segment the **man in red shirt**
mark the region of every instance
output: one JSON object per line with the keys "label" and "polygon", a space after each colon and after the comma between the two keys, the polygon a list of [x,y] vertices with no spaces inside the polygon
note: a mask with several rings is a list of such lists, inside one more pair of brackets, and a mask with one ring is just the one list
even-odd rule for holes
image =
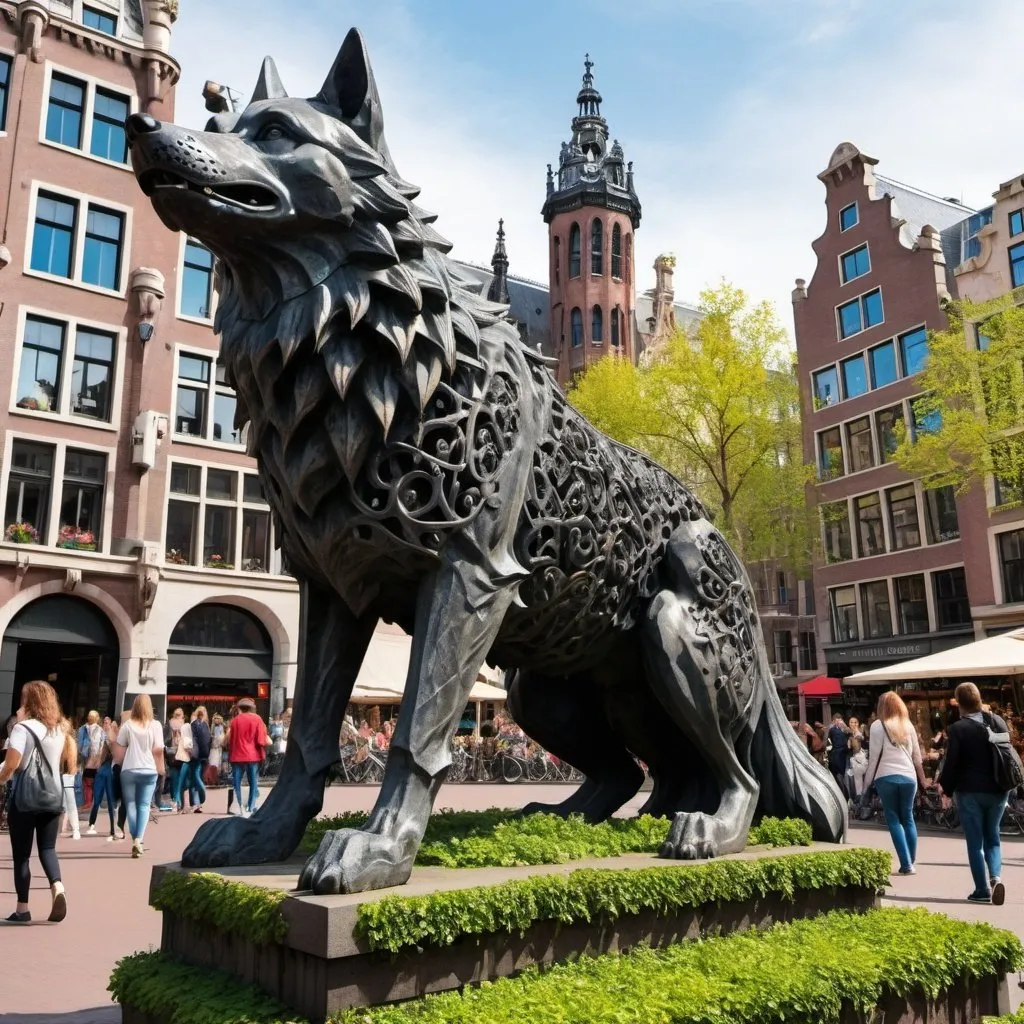
{"label": "man in red shirt", "polygon": [[[238,714],[231,720],[227,730],[226,740],[228,755],[232,768],[234,796],[243,817],[248,817],[255,809],[258,796],[258,765],[263,760],[266,748],[272,743],[262,718],[255,713],[255,702],[250,698],[242,698],[238,703]],[[242,804],[241,785],[243,773],[248,777],[249,799],[247,804]]]}

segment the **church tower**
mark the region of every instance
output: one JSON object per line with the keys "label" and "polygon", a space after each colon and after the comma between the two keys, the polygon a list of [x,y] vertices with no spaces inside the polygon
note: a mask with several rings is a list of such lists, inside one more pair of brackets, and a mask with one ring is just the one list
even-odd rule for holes
{"label": "church tower", "polygon": [[557,379],[564,385],[608,353],[636,362],[634,249],[633,234],[640,222],[641,208],[634,188],[632,163],[625,163],[623,150],[617,140],[609,144],[608,125],[600,110],[602,98],[594,85],[593,63],[586,54],[582,86],[577,97],[578,113],[572,120],[571,141],[562,143],[557,175],[548,164],[546,199],[541,213],[549,227],[551,341],[558,360]]}

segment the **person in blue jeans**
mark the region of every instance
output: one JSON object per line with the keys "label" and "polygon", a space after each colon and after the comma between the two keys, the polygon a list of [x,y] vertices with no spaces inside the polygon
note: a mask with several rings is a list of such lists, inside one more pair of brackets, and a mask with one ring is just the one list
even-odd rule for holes
{"label": "person in blue jeans", "polygon": [[919,783],[922,788],[927,785],[923,772],[920,744],[905,704],[897,693],[889,690],[879,698],[876,719],[870,730],[870,755],[866,779],[876,787],[883,809],[886,823],[899,861],[899,873],[903,875],[915,874],[918,837],[913,812],[914,803]]}
{"label": "person in blue jeans", "polygon": [[956,688],[955,697],[961,718],[946,730],[947,750],[939,781],[944,792],[956,801],[967,847],[974,888],[967,898],[969,902],[1004,904],[1005,886],[1001,879],[1002,866],[1000,832],[1000,824],[1009,796],[997,783],[988,729],[1002,733],[1009,732],[1006,722],[999,716],[984,711],[979,690],[974,683],[964,682]]}
{"label": "person in blue jeans", "polygon": [[144,851],[143,841],[158,777],[164,766],[164,730],[154,718],[151,699],[147,694],[140,694],[135,697],[130,717],[121,727],[116,742],[122,768],[120,778],[124,803],[126,807],[128,831],[132,838],[131,854],[133,858],[141,857]]}

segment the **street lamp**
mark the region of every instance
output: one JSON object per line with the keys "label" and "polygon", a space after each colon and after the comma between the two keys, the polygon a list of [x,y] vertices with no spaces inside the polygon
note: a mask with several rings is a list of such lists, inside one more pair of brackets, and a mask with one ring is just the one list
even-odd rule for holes
{"label": "street lamp", "polygon": [[238,97],[229,87],[208,79],[203,88],[202,93],[207,111],[214,114],[220,114],[230,112],[235,112],[235,103]]}

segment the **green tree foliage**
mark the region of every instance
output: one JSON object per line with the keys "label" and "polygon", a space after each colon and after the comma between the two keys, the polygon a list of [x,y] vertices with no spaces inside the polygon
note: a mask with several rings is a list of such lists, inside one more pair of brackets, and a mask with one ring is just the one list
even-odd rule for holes
{"label": "green tree foliage", "polygon": [[746,562],[777,559],[796,569],[809,562],[812,531],[804,497],[808,474],[803,464],[798,385],[785,332],[769,302],[751,305],[743,291],[725,282],[700,296],[701,321],[676,335],[643,367],[608,356],[576,380],[569,399],[597,427],[615,439],[642,450],[666,466],[697,493],[714,514],[717,523]]}
{"label": "green tree foliage", "polygon": [[905,426],[898,429],[895,460],[908,473],[926,479],[929,486],[952,485],[961,493],[990,474],[1000,479],[1002,501],[1024,501],[1024,309],[1014,303],[1024,302],[1024,288],[1013,293],[989,303],[977,304],[965,301],[948,305],[949,330],[929,334],[929,359],[918,380],[923,394],[914,400],[915,429]]}

